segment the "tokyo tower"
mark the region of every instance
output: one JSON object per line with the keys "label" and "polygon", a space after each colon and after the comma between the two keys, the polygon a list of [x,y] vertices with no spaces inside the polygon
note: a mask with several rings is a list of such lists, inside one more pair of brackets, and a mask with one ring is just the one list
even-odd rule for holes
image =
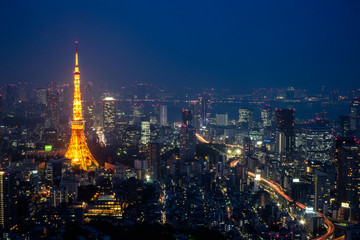
{"label": "tokyo tower", "polygon": [[80,73],[78,63],[78,57],[77,40],[76,42],[75,68],[74,73],[74,89],[73,112],[73,118],[71,122],[71,137],[69,146],[65,155],[66,158],[71,159],[71,166],[79,166],[81,170],[88,171],[93,165],[100,166],[92,155],[87,145],[84,133],[84,123],[82,115],[82,108],[80,88]]}

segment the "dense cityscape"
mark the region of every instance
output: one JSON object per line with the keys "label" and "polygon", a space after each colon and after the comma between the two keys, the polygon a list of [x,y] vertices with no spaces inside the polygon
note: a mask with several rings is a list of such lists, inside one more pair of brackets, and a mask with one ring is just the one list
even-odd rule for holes
{"label": "dense cityscape", "polygon": [[305,1],[276,0],[237,1],[113,1],[84,0],[68,1],[4,1],[0,4],[0,239],[9,240],[127,240],[147,239],[166,240],[326,240],[360,240],[360,1],[315,0]]}
{"label": "dense cityscape", "polygon": [[251,93],[231,94],[229,89],[168,89],[145,83],[134,83],[109,89],[80,80],[79,57],[76,41],[74,83],[58,84],[52,82],[40,87],[28,82],[1,85],[0,105],[1,123],[0,221],[3,239],[76,239],[81,236],[90,239],[107,239],[147,237],[161,239],[304,239],[348,238],[360,234],[360,228],[356,225],[360,217],[360,153],[358,140],[360,129],[360,90],[346,91],[321,87],[316,94],[291,87],[284,89],[253,89]]}

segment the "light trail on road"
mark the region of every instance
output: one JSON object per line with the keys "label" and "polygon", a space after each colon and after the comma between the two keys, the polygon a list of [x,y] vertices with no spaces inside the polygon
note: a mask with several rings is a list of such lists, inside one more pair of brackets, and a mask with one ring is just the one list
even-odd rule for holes
{"label": "light trail on road", "polygon": [[[280,195],[284,198],[289,202],[294,203],[300,208],[304,210],[306,209],[306,207],[303,203],[296,202],[284,192],[282,187],[277,183],[267,179],[260,177],[260,181],[264,183],[273,189]],[[332,236],[334,232],[335,228],[333,224],[329,219],[328,217],[321,213],[318,213],[320,217],[323,217],[324,219],[325,224],[328,226],[327,231],[324,235],[323,235],[319,237],[313,239],[315,240],[321,240],[330,239]],[[206,140],[200,135],[196,133],[196,137],[200,142],[209,144],[210,142]],[[238,162],[241,160],[237,159],[236,159],[229,163],[231,167],[235,167]],[[255,178],[255,174],[251,172],[248,172],[248,175],[254,178]],[[233,146],[240,147],[242,146],[234,145],[228,145],[232,147]],[[337,239],[344,239],[344,236],[341,237]],[[224,144],[227,145],[229,144]]]}
{"label": "light trail on road", "polygon": [[[278,184],[270,180],[268,180],[264,178],[260,178],[260,182],[261,181],[273,189],[280,195],[284,198],[289,202],[294,203],[300,208],[304,210],[306,209],[306,206],[304,204],[297,202],[295,202],[292,198],[285,194],[281,186]],[[320,217],[323,217],[324,219],[325,224],[328,226],[327,232],[323,235],[319,237],[314,239],[315,240],[322,240],[329,239],[332,235],[334,232],[335,228],[333,224],[324,214],[320,213],[318,213]],[[254,178],[255,178],[255,174],[251,172],[248,172],[248,175]]]}

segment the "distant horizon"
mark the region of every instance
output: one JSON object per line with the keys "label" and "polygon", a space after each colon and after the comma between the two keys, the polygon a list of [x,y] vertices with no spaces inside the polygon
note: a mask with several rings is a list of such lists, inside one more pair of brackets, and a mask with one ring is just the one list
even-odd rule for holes
{"label": "distant horizon", "polygon": [[0,10],[0,31],[3,36],[0,40],[0,82],[5,83],[24,81],[30,81],[39,83],[71,81],[74,62],[75,41],[79,41],[79,61],[83,81],[125,84],[134,81],[152,83],[158,85],[165,84],[176,88],[184,86],[193,87],[244,89],[294,86],[298,88],[310,88],[324,85],[347,89],[360,88],[360,1],[347,2],[331,0],[292,2],[281,0],[276,3],[260,0],[260,3],[232,1],[225,3],[196,1],[186,1],[179,3],[164,1],[135,3],[112,1],[102,2],[94,1],[60,2],[45,1],[33,2],[23,1],[17,2],[5,1]]}

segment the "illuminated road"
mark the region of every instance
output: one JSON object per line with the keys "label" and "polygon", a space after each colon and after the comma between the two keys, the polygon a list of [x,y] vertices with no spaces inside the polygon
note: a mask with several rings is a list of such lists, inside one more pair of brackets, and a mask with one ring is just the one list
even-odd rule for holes
{"label": "illuminated road", "polygon": [[209,141],[205,140],[202,136],[197,133],[196,132],[196,136],[199,141],[203,143],[208,143],[206,144],[211,143]]}
{"label": "illuminated road", "polygon": [[[303,204],[298,202],[294,202],[294,200],[284,193],[284,192],[281,186],[278,184],[272,181],[263,178],[259,179],[264,183],[270,187],[289,202],[294,203],[300,208],[304,210],[306,209],[306,206]],[[335,229],[333,224],[324,214],[318,213],[320,217],[323,217],[326,225],[328,226],[327,232],[323,235],[317,238],[314,239],[316,240],[323,240],[331,238],[331,237],[333,234]],[[255,178],[255,174],[251,172],[248,172],[248,175]]]}
{"label": "illuminated road", "polygon": [[[294,203],[300,208],[304,210],[307,208],[304,204],[298,202],[294,202],[294,200],[284,193],[283,188],[277,183],[260,177],[260,181],[264,183],[270,187],[289,202]],[[328,228],[327,227],[327,232],[323,235],[319,237],[314,239],[315,240],[320,240],[331,239],[332,236],[334,232],[335,228],[332,222],[324,214],[318,213],[320,217],[324,217],[324,221]],[[204,143],[211,143],[205,139],[200,135],[196,134],[197,139],[201,142]],[[239,161],[239,159],[234,159],[230,164],[231,167],[235,167],[236,165]],[[254,178],[255,178],[255,174],[251,172],[248,172],[248,175]],[[228,146],[240,147],[242,146],[239,146],[230,145]],[[337,239],[344,239],[344,236],[341,237]]]}

